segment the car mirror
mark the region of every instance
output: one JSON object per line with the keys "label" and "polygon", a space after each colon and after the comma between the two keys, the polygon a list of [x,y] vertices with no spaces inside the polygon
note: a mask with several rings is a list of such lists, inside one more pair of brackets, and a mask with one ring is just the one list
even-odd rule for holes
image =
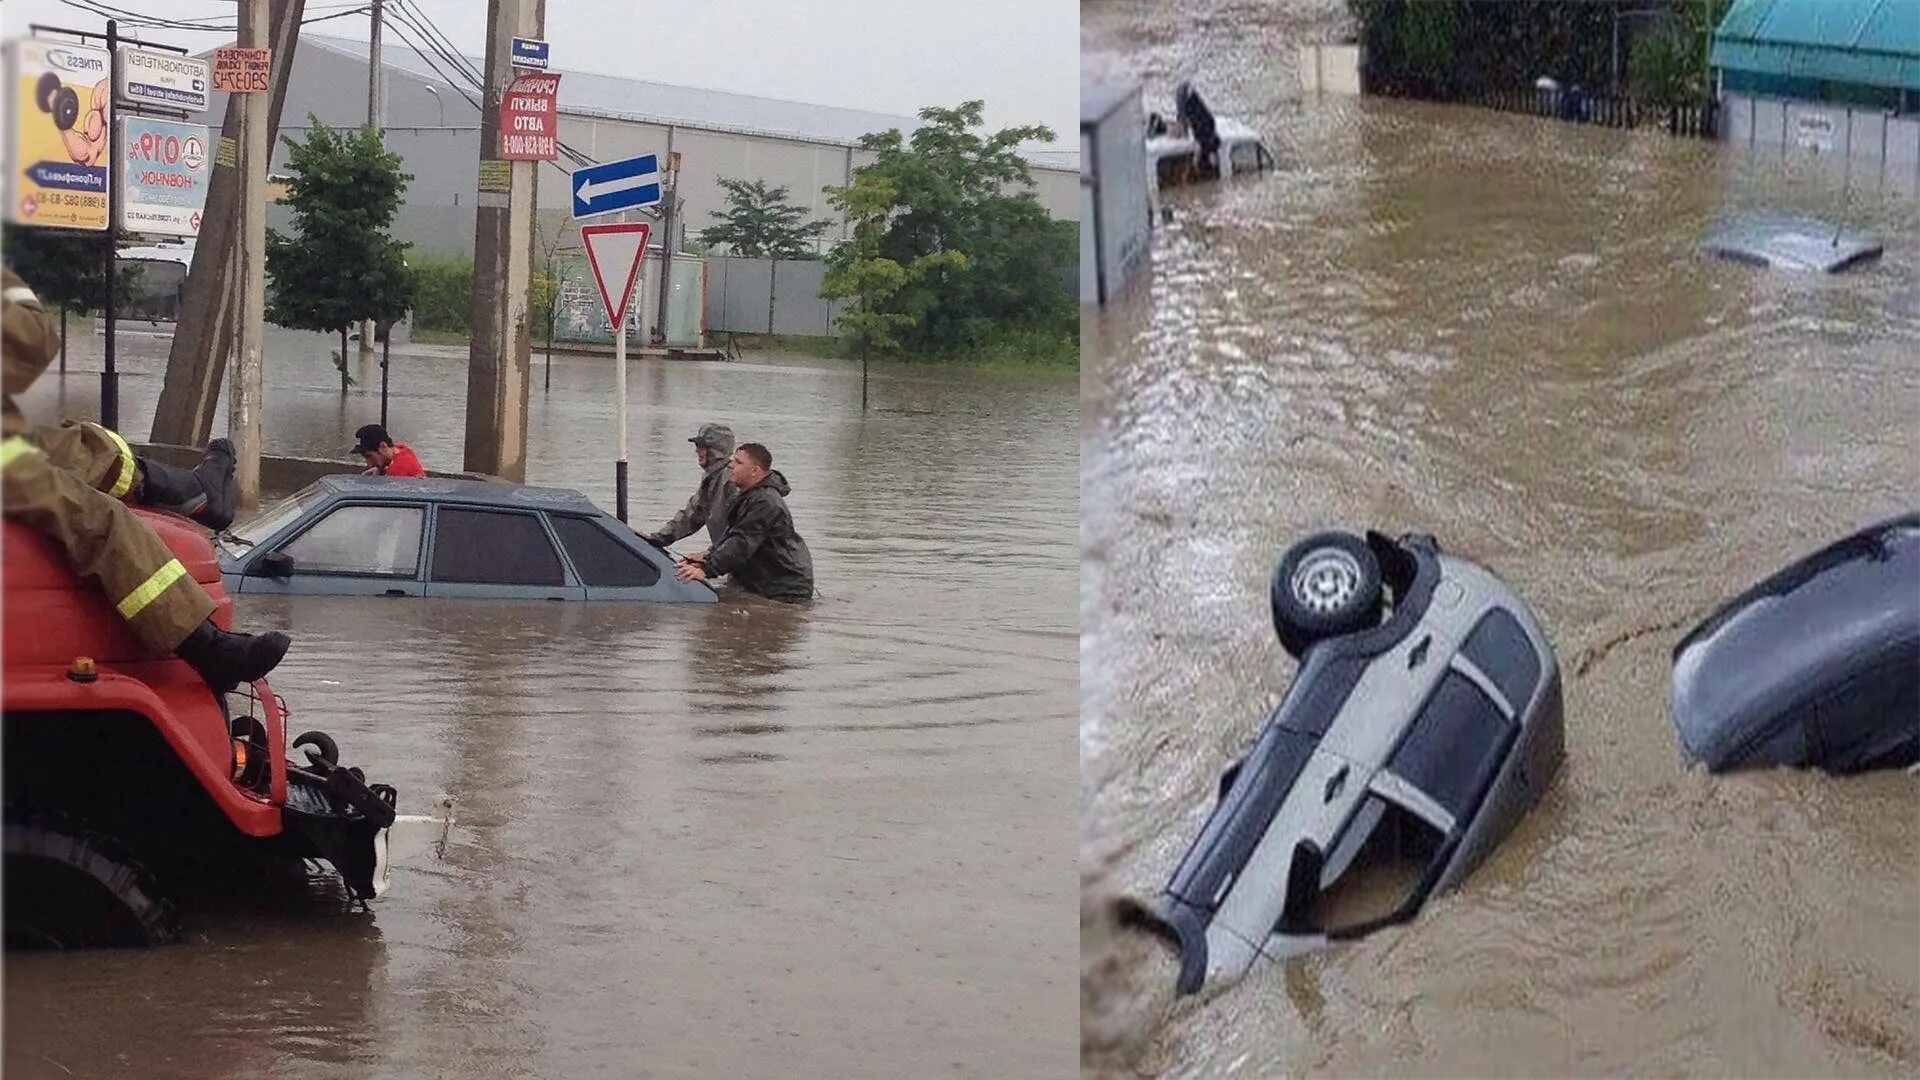
{"label": "car mirror", "polygon": [[248,571],[249,576],[260,576],[281,579],[290,577],[294,568],[294,558],[285,552],[275,551],[261,556]]}

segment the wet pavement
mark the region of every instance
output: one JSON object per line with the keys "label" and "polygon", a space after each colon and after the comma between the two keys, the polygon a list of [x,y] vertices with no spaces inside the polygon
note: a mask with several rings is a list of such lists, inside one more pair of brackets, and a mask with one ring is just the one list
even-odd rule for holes
{"label": "wet pavement", "polygon": [[[746,363],[634,360],[631,371],[633,522],[651,529],[681,505],[699,478],[686,437],[710,419],[769,446],[794,488],[789,504],[814,555],[822,599],[797,609],[727,591],[716,606],[259,598],[238,603],[240,625],[287,628],[297,643],[272,680],[294,711],[290,731],[321,727],[337,736],[345,759],[399,788],[403,811],[422,812],[437,792],[455,796],[459,821],[445,856],[396,869],[394,890],[363,915],[329,904],[196,917],[187,945],[148,952],[7,958],[4,1053],[7,1076],[575,1077],[781,1075],[1062,1075],[1072,1068],[1070,820],[1075,663],[1072,582],[1076,512],[1070,375],[876,366],[872,411],[862,419],[857,366],[756,354]],[[579,488],[612,509],[612,363],[560,356],[549,393],[535,367],[529,481]],[[265,421],[270,452],[335,456],[378,411],[377,367],[342,401],[325,346],[286,337],[268,357]],[[395,356],[390,428],[432,467],[460,467],[464,355]],[[123,341],[125,431],[146,434],[166,344]],[[99,356],[77,346],[67,386],[45,379],[28,404],[92,416]]]}
{"label": "wet pavement", "polygon": [[[1920,502],[1920,206],[1911,197],[1842,190],[1838,175],[1732,155],[1713,145],[1418,103],[1298,98],[1292,46],[1339,33],[1343,6],[1192,2],[1082,6],[1087,66],[1144,75],[1152,108],[1193,77],[1217,113],[1244,118],[1269,138],[1282,167],[1269,177],[1171,194],[1174,222],[1155,234],[1150,280],[1124,302],[1083,322],[1081,855],[1083,1069],[1097,1075],[1913,1075],[1920,1067],[1920,779],[1896,772],[1840,779],[1788,771],[1711,778],[1683,767],[1665,709],[1671,645],[1714,605],[1796,556]],[[1215,997],[1171,1001],[1172,966],[1157,945],[1115,932],[1107,911],[1115,894],[1156,892],[1200,827],[1221,771],[1249,742],[1293,674],[1269,627],[1266,581],[1285,542],[1320,526],[1425,531],[1502,573],[1538,611],[1565,670],[1567,762],[1545,799],[1478,871],[1407,926],[1255,973]],[[1720,215],[1749,209],[1830,214],[1844,205],[1848,224],[1887,241],[1883,260],[1839,277],[1791,276],[1697,258],[1693,248]]]}

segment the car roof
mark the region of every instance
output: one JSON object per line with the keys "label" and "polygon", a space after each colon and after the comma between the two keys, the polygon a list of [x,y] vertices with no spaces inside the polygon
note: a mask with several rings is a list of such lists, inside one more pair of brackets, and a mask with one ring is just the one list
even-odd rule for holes
{"label": "car roof", "polygon": [[518,509],[531,509],[601,515],[605,513],[583,494],[571,489],[529,486],[511,483],[428,477],[392,477],[344,474],[322,477],[312,486],[364,501],[392,501],[456,503]]}

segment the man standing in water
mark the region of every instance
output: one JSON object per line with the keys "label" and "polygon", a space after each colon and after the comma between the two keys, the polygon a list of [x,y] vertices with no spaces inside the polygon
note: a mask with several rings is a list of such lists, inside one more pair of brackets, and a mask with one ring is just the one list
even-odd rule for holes
{"label": "man standing in water", "polygon": [[791,490],[782,473],[771,470],[772,454],[763,444],[746,443],[736,451],[730,464],[730,477],[738,492],[728,512],[724,536],[711,550],[687,556],[675,572],[680,581],[704,580],[729,574],[741,587],[760,595],[791,602],[810,599],[813,593],[813,571],[809,549],[796,531],[783,497]]}
{"label": "man standing in water", "polygon": [[728,426],[707,423],[689,440],[694,446],[697,464],[704,470],[701,483],[684,508],[661,529],[643,537],[658,546],[665,547],[695,532],[703,525],[708,529],[710,545],[718,545],[725,532],[728,511],[737,492],[730,478],[730,458],[734,451],[734,435]]}

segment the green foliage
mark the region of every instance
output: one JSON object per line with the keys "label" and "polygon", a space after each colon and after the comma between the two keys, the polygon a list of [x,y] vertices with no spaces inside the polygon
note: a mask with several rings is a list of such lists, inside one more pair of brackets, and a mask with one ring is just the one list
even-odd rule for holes
{"label": "green foliage", "polygon": [[467,335],[471,334],[471,310],[474,269],[471,258],[446,258],[416,257],[409,265],[414,300],[412,328]]}
{"label": "green foliage", "polygon": [[788,201],[788,190],[785,186],[770,188],[762,181],[748,181],[722,177],[717,181],[726,192],[726,209],[711,214],[719,223],[702,229],[698,235],[699,243],[708,247],[727,245],[732,255],[794,259],[813,258],[812,241],[831,224],[825,221],[804,222],[806,210]]}
{"label": "green foliage", "polygon": [[385,235],[410,177],[400,171],[401,157],[385,150],[377,132],[368,126],[351,133],[335,134],[313,117],[304,142],[282,136],[289,150],[287,203],[293,212],[293,234],[268,233],[267,270],[274,291],[267,318],[284,327],[335,332],[367,318],[383,323],[398,321],[413,306],[413,278],[404,259],[406,246]]}
{"label": "green foliage", "polygon": [[[34,291],[42,306],[50,312],[62,307],[81,313],[105,308],[104,233],[64,229],[9,226],[0,231],[0,246],[15,271]],[[122,268],[121,281],[127,284],[129,272],[137,273],[137,268]]]}
{"label": "green foliage", "polygon": [[[1638,13],[1621,22],[1620,41],[1635,96],[1657,103],[1698,101],[1705,95],[1707,38],[1733,0],[1655,0],[1639,3],[1579,0],[1348,0],[1348,5],[1361,27],[1369,91],[1450,100],[1486,91],[1528,87],[1542,75],[1598,92],[1611,86],[1616,14]],[[1644,25],[1645,8],[1662,6],[1659,29],[1635,39],[1631,28]]]}
{"label": "green foliage", "polygon": [[1628,62],[1628,84],[1635,99],[1658,105],[1678,104],[1698,99],[1698,94],[1691,91],[1694,71],[1689,62],[1689,47],[1680,34],[1668,29],[1635,43]]}
{"label": "green foliage", "polygon": [[539,335],[543,341],[550,341],[557,315],[556,304],[565,281],[556,267],[534,270],[531,282],[531,314],[530,325],[532,333]]}
{"label": "green foliage", "polygon": [[1051,140],[1053,132],[1041,126],[1008,128],[987,136],[980,133],[984,103],[970,100],[953,109],[930,107],[919,112],[923,125],[907,138],[897,130],[865,136],[860,142],[877,160],[856,170],[851,186],[826,188],[833,205],[847,215],[853,236],[831,253],[821,296],[853,301],[838,321],[842,333],[871,345],[937,356],[974,350],[1008,327],[1025,327],[1053,337],[1077,337],[1076,306],[1065,285],[1066,272],[1077,258],[1075,226],[1051,220],[1033,196],[1030,169],[1017,149],[1022,142]]}

